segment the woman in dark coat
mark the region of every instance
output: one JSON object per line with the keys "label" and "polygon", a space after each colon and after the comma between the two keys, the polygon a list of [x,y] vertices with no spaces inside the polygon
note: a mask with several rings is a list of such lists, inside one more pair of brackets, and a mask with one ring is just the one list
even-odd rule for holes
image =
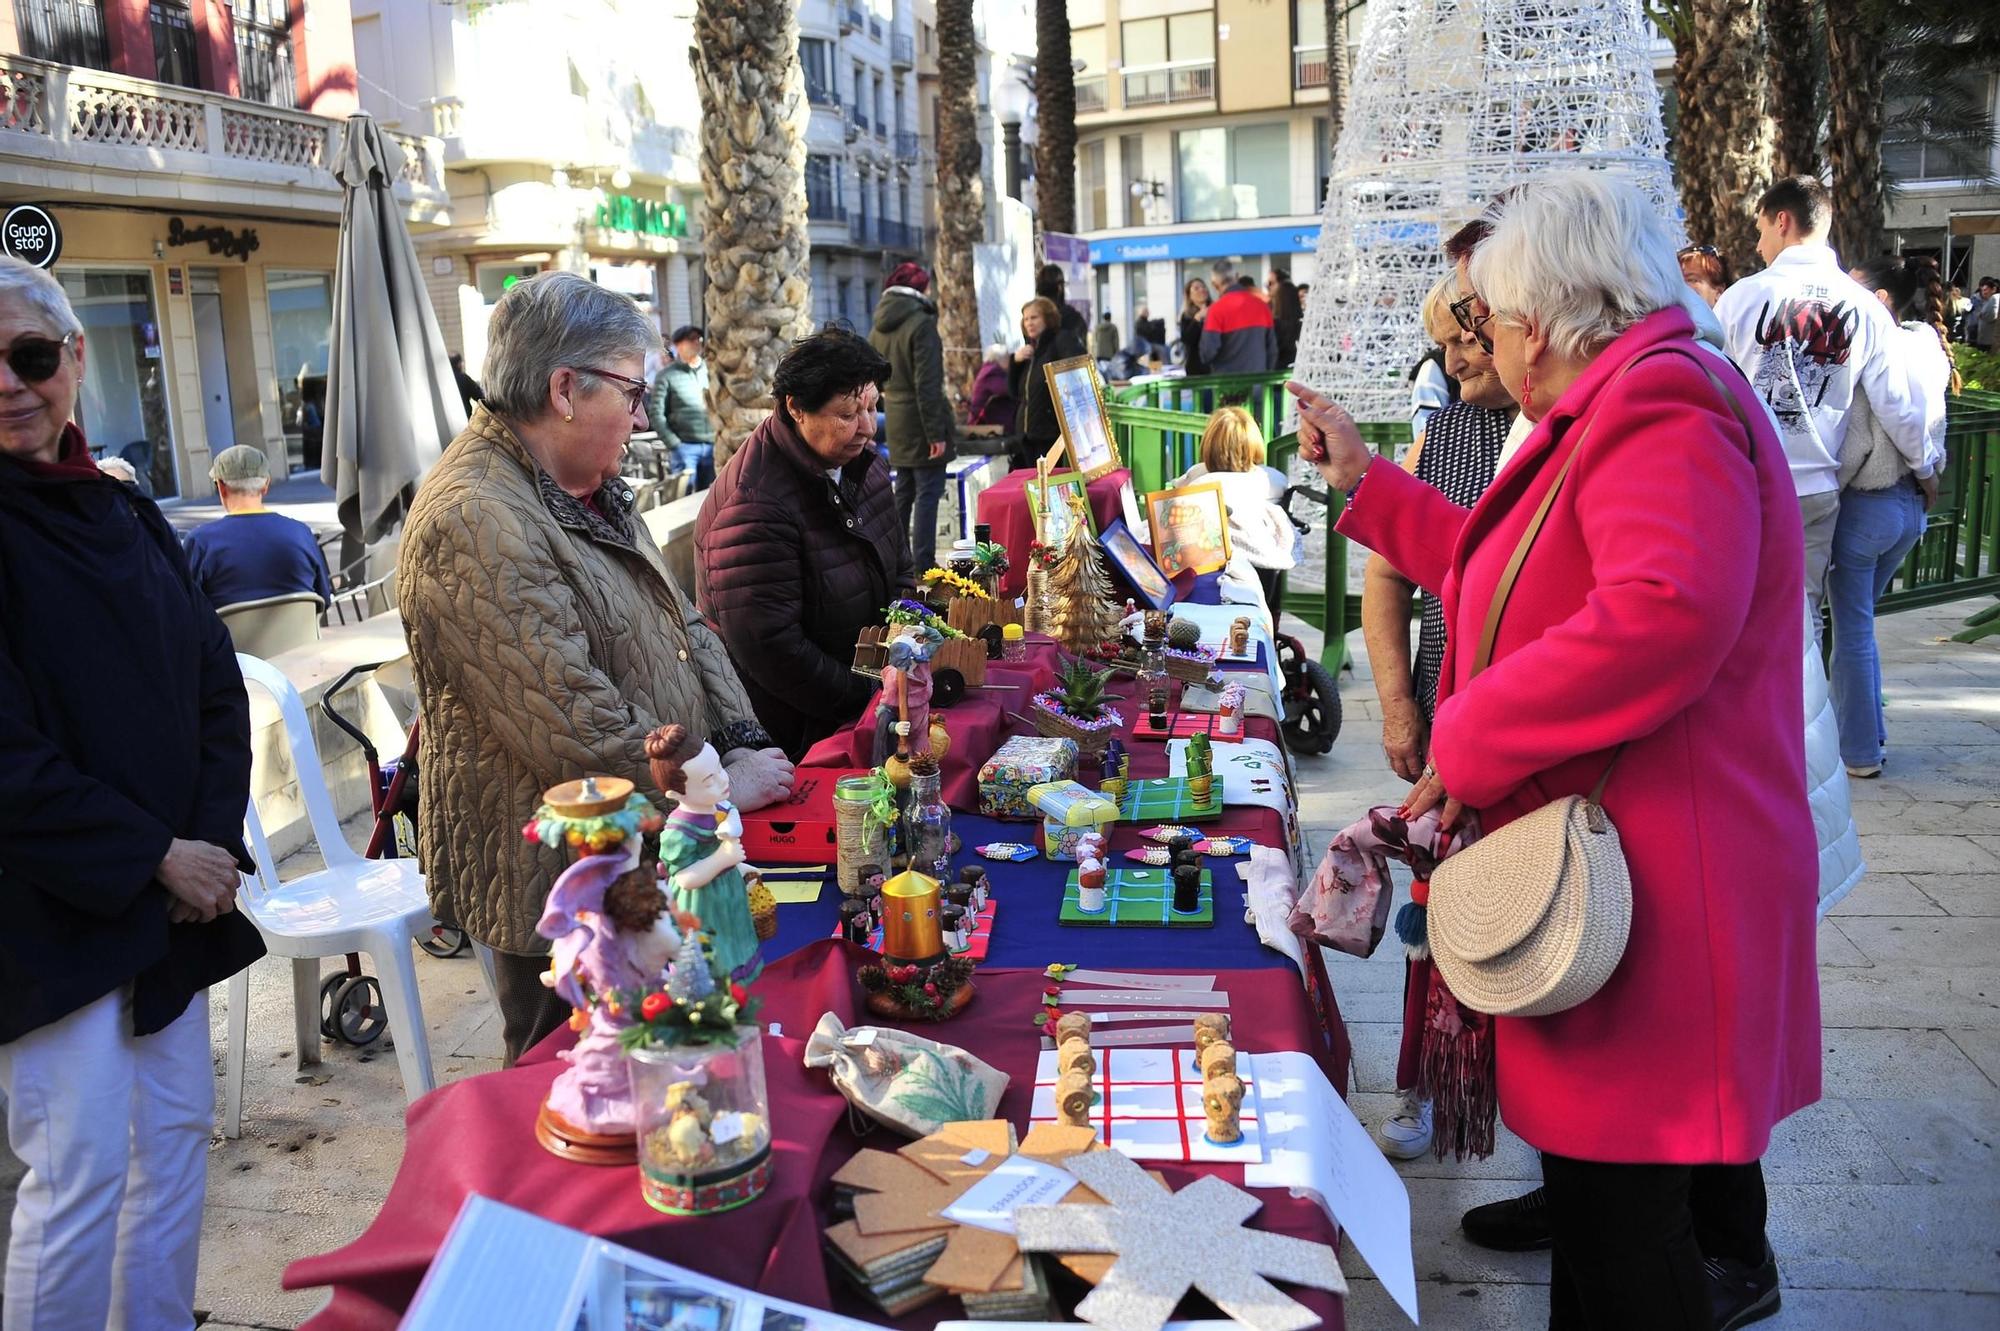
{"label": "woman in dark coat", "polygon": [[1018,465],[1030,465],[1060,437],[1061,429],[1044,369],[1045,365],[1088,355],[1080,337],[1064,325],[1052,301],[1039,296],[1022,307],[1023,346],[1017,350],[1010,371],[1010,391],[1021,404],[1017,428],[1022,440],[1015,459]]}
{"label": "woman in dark coat", "polygon": [[1206,281],[1196,276],[1186,283],[1184,302],[1179,319],[1179,331],[1183,354],[1184,371],[1187,377],[1197,377],[1207,374],[1207,366],[1201,355],[1200,346],[1207,310],[1211,300],[1211,293]]}
{"label": "woman in dark coat", "polygon": [[28,1165],[14,1213],[5,1295],[10,1326],[190,1326],[214,1098],[206,990],[263,954],[259,934],[234,908],[250,773],[248,704],[227,631],[192,578],[173,532],[150,499],[98,470],[73,415],[83,377],[86,338],[62,287],[44,271],[0,257],[0,853],[8,916],[0,940],[0,1078],[13,1154]]}
{"label": "woman in dark coat", "polygon": [[877,404],[891,367],[864,339],[846,329],[830,328],[794,343],[777,368],[773,387],[778,409],[752,433],[718,476],[696,520],[697,597],[701,611],[715,621],[758,717],[776,744],[795,760],[815,741],[858,718],[875,686],[850,668],[860,629],[883,622],[884,607],[915,585],[911,556],[883,459],[873,445]]}

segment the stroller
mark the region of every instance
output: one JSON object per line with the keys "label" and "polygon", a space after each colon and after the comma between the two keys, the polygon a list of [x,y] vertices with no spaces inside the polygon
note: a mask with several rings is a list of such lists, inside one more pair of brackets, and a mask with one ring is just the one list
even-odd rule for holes
{"label": "stroller", "polygon": [[[1343,723],[1342,706],[1335,679],[1320,662],[1309,655],[1297,637],[1273,630],[1282,682],[1283,735],[1292,753],[1304,756],[1321,756],[1331,751]],[[1310,524],[1290,513],[1290,502],[1296,494],[1324,506],[1330,501],[1326,492],[1294,484],[1286,489],[1278,504],[1292,525],[1302,534],[1310,530]],[[1275,626],[1281,614],[1283,575],[1278,569],[1259,569],[1259,573]]]}
{"label": "stroller", "polygon": [[[415,817],[418,800],[417,774],[418,726],[413,719],[402,755],[385,765],[364,730],[336,710],[332,702],[354,678],[377,671],[383,663],[373,663],[350,668],[325,691],[320,706],[327,719],[357,744],[367,762],[373,826],[364,854],[369,859],[415,856]],[[348,953],[344,968],[325,977],[321,985],[321,1027],[324,1037],[356,1047],[370,1046],[387,1032],[388,1018],[378,980],[362,972],[359,954]],[[469,952],[471,943],[462,929],[439,921],[417,944],[429,955],[445,959]]]}

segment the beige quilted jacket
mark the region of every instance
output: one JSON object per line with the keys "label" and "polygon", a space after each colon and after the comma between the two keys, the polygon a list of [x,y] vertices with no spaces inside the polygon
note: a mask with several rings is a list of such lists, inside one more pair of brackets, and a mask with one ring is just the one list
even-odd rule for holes
{"label": "beige quilted jacket", "polygon": [[500,952],[538,955],[549,946],[533,929],[565,855],[527,842],[520,831],[549,786],[589,773],[631,778],[657,802],[643,750],[644,736],[657,725],[678,721],[708,736],[755,717],[723,647],[672,581],[653,541],[630,514],[631,492],[618,483],[598,492],[598,513],[558,490],[507,426],[481,406],[419,489],[403,536],[397,586],[411,652],[421,720],[419,847],[435,910]]}

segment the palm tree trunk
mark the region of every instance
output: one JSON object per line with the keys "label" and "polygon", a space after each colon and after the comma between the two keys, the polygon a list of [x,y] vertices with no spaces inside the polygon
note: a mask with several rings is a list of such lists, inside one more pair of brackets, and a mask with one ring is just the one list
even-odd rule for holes
{"label": "palm tree trunk", "polygon": [[1039,138],[1036,151],[1038,221],[1042,230],[1065,234],[1075,233],[1075,145],[1076,141],[1074,77],[1068,17],[1064,0],[1036,0],[1037,57],[1035,82]]}
{"label": "palm tree trunk", "polygon": [[1828,88],[1830,115],[1827,155],[1832,177],[1832,243],[1845,264],[1862,264],[1881,252],[1883,247],[1884,190],[1880,151],[1883,105],[1883,70],[1887,23],[1880,0],[1844,0],[1826,5],[1825,18],[1828,58]]}
{"label": "palm tree trunk", "polygon": [[773,408],[771,386],[776,366],[791,341],[810,332],[808,232],[803,176],[808,109],[797,51],[797,24],[790,0],[697,0],[691,61],[700,97],[703,243],[708,284],[705,297],[706,353],[712,365],[710,408],[718,423],[715,460],[718,470]]}
{"label": "palm tree trunk", "polygon": [[973,0],[937,0],[939,95],[937,107],[937,179],[938,235],[933,289],[939,302],[939,332],[943,343],[946,384],[955,402],[961,399],[981,359],[981,338],[973,250],[983,237],[985,213],[981,147],[977,135],[976,84],[976,45]]}
{"label": "palm tree trunk", "polygon": [[1672,135],[1671,150],[1689,240],[1695,244],[1709,243],[1715,228],[1712,191],[1708,186],[1707,159],[1709,141],[1703,104],[1699,95],[1694,20],[1691,0],[1647,0],[1646,11],[1660,32],[1672,43],[1675,53],[1673,76],[1676,117]]}
{"label": "palm tree trunk", "polygon": [[1330,178],[1332,161],[1343,126],[1344,118],[1345,42],[1343,38],[1345,16],[1352,0],[1325,0],[1324,9],[1329,124],[1326,145],[1327,160],[1317,164],[1316,169]]}
{"label": "palm tree trunk", "polygon": [[1812,0],[1765,0],[1766,64],[1772,114],[1775,124],[1772,172],[1774,178],[1801,174],[1818,175],[1817,147],[1821,103],[1814,73],[1819,63],[1813,28]]}
{"label": "palm tree trunk", "polygon": [[1704,185],[1709,195],[1710,242],[1718,248],[1734,273],[1749,271],[1757,257],[1756,201],[1771,180],[1774,127],[1769,107],[1761,0],[1693,0],[1696,100],[1703,107]]}

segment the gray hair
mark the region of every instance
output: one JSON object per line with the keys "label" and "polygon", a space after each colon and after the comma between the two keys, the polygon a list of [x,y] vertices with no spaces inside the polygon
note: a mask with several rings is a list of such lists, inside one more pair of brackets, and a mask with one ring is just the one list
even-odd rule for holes
{"label": "gray hair", "polygon": [[606,361],[663,349],[659,331],[629,297],[600,286],[571,271],[544,272],[519,282],[502,296],[489,322],[485,388],[487,409],[512,420],[536,420],[549,409],[549,377],[560,368],[602,367]]}
{"label": "gray hair", "polygon": [[19,301],[25,304],[41,318],[51,335],[59,337],[83,332],[83,327],[64,289],[52,274],[12,256],[0,255],[0,302]]}
{"label": "gray hair", "polygon": [[1554,353],[1572,359],[1584,359],[1658,309],[1683,307],[1686,288],[1676,255],[1677,240],[1651,202],[1630,184],[1600,172],[1574,171],[1548,175],[1525,183],[1491,205],[1487,213],[1493,232],[1474,252],[1469,263],[1470,282],[1496,318],[1520,327],[1532,319],[1541,325]]}
{"label": "gray hair", "polygon": [[1232,260],[1225,259],[1214,261],[1211,267],[1211,276],[1215,283],[1226,290],[1230,284],[1234,282],[1236,275],[1236,267]]}

